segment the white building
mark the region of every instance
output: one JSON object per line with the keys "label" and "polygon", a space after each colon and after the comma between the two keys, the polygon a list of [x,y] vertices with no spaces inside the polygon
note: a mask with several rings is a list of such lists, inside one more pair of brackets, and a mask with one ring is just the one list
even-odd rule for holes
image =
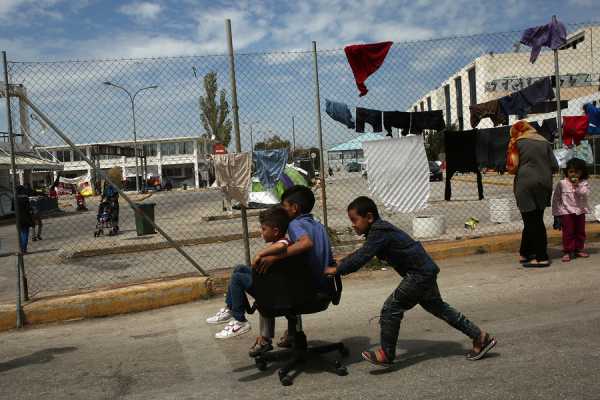
{"label": "white building", "polygon": [[[486,54],[477,58],[441,83],[438,87],[429,92],[412,104],[409,111],[443,110],[447,125],[455,124],[461,130],[471,129],[469,106],[499,98],[526,87],[537,78],[555,75],[554,52],[543,49],[535,63],[529,63],[530,48],[522,45],[519,52]],[[594,26],[577,31],[569,36],[569,40],[579,39],[572,48],[559,51],[559,71],[561,78],[561,100],[571,100],[596,94],[600,97],[599,89],[600,81],[600,26]],[[564,110],[562,115],[582,115],[581,106],[576,110]],[[492,127],[490,119],[483,119],[478,127]],[[531,120],[539,120],[538,116],[532,116]],[[513,116],[510,122],[515,122]]]}
{"label": "white building", "polygon": [[[174,186],[186,184],[191,187],[200,188],[208,179],[208,167],[207,156],[210,152],[209,146],[203,138],[197,137],[182,137],[158,139],[141,139],[137,141],[138,148],[143,150],[146,156],[147,174],[146,178],[158,177],[161,184],[171,181]],[[51,146],[43,148],[56,157],[61,163],[64,169],[61,175],[69,178],[85,175],[92,174],[92,169],[88,163],[84,161],[78,153],[73,151],[69,146]],[[123,171],[123,180],[135,180],[136,166],[134,157],[100,155],[99,160],[101,170],[108,170],[114,167],[121,167]],[[84,152],[88,158],[92,158],[92,146],[100,144],[113,146],[133,148],[133,141],[113,141],[100,143],[77,144],[78,148]],[[143,175],[140,160],[140,177]],[[37,178],[34,176],[34,185]]]}

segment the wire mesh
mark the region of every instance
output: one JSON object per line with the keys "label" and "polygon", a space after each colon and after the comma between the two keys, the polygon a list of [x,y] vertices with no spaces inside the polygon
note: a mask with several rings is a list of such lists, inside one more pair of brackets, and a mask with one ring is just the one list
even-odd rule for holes
{"label": "wire mesh", "polygon": [[[86,153],[94,143],[128,147],[133,145],[132,102],[121,86],[133,94],[140,88],[158,86],[139,92],[135,99],[136,140],[146,155],[147,173],[140,177],[148,193],[131,195],[140,203],[155,203],[155,220],[206,270],[213,271],[243,262],[244,257],[239,210],[228,211],[220,191],[207,187],[211,182],[210,153],[214,138],[202,123],[200,97],[206,95],[204,79],[207,74],[216,73],[217,105],[221,89],[231,106],[228,58],[223,55],[146,59],[52,62],[10,62],[10,83],[20,85],[32,102],[45,112]],[[469,106],[506,95],[527,85],[527,79],[554,75],[554,59],[551,51],[543,51],[535,64],[529,63],[529,48],[517,45],[520,31],[393,44],[381,68],[367,80],[368,95],[360,97],[343,49],[317,50],[322,119],[328,223],[339,253],[356,240],[345,212],[349,202],[361,194],[379,199],[369,190],[362,145],[347,144],[363,135],[335,121],[324,112],[326,99],[346,103],[351,109],[358,107],[384,111],[414,111],[443,110],[445,121],[461,130],[470,129]],[[87,289],[197,273],[190,264],[158,235],[137,235],[134,212],[124,203],[120,204],[119,235],[94,237],[100,199],[97,195],[86,198],[87,211],[76,211],[76,197],[65,190],[58,193],[58,211],[44,215],[41,240],[29,243],[25,264],[31,297],[58,292]],[[236,69],[242,150],[288,147],[291,161],[306,169],[319,169],[313,54],[307,47],[307,51],[271,53],[236,54]],[[390,212],[379,203],[382,216],[422,240],[439,240],[521,230],[522,223],[513,199],[512,176],[484,171],[484,200],[479,198],[474,174],[457,174],[452,180],[452,200],[444,201],[445,181],[431,181],[428,208],[407,214]],[[574,49],[560,51],[560,73],[564,78],[561,95],[570,102],[562,115],[580,115],[582,102],[598,100],[599,47],[593,40],[600,32],[597,26],[569,25],[569,34],[584,30],[587,38]],[[30,176],[34,187],[47,190],[58,175],[69,178],[90,174],[90,168],[47,127],[14,100],[12,107],[15,133],[24,133],[31,145],[62,166],[60,172],[37,167]],[[135,158],[104,155],[98,161],[102,170],[121,166],[126,187],[135,190]],[[427,131],[425,139],[429,161],[444,161],[440,133]],[[251,255],[262,246],[256,210],[249,210]],[[505,199],[509,207],[504,223],[493,222],[493,205]],[[414,231],[416,217],[440,217],[444,227],[424,226]],[[316,181],[311,182],[318,200],[313,212],[317,218],[323,218],[322,197]],[[13,226],[1,226],[8,247],[17,245]],[[527,116],[532,122],[552,117],[554,113]],[[13,268],[12,258],[1,257],[1,267]],[[473,230],[464,225],[470,218],[478,221]],[[591,203],[599,203],[600,195],[594,190]],[[228,148],[232,152],[234,135],[231,130]],[[487,119],[478,128],[493,126]],[[547,209],[546,220],[549,225],[552,214]],[[600,166],[596,156],[593,172]],[[592,140],[594,152],[599,145]]]}

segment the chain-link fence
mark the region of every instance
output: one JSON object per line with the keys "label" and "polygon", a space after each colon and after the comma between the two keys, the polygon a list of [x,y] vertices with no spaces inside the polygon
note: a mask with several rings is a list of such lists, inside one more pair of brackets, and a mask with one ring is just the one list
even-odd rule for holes
{"label": "chain-link fence", "polygon": [[[231,127],[231,86],[227,55],[146,59],[51,62],[9,62],[10,83],[104,171],[120,174],[123,187],[138,204],[154,204],[155,221],[207,272],[230,267],[245,260],[240,211],[230,209],[219,190],[209,187],[214,179],[210,155],[221,148],[214,143],[223,142],[231,153],[235,148],[235,131]],[[518,45],[521,31],[393,44],[381,68],[367,80],[368,94],[360,98],[344,49],[273,53],[235,54],[241,150],[288,147],[291,162],[307,172],[318,200],[313,213],[319,219],[325,218],[320,185],[326,185],[327,221],[339,253],[356,240],[345,212],[349,201],[362,194],[381,200],[369,190],[368,166],[362,149],[365,141],[385,138],[386,131],[357,133],[325,114],[325,99],[345,103],[353,110],[357,107],[382,111],[442,111],[446,125],[458,130],[471,130],[469,106],[495,99],[525,87],[538,78],[556,75],[553,51],[543,51],[534,65],[529,62],[529,48]],[[33,232],[24,258],[29,297],[199,273],[196,269],[159,234],[137,235],[143,224],[129,205],[121,200],[117,235],[110,226],[98,237],[102,182],[93,169],[26,103],[15,98],[12,103],[13,127],[23,158],[19,179],[58,199],[42,211],[42,233]],[[488,170],[483,173],[483,200],[479,198],[475,173],[456,174],[452,180],[452,198],[445,200],[443,132],[425,130],[424,135],[430,171],[427,208],[411,213],[390,212],[379,203],[384,217],[422,240],[445,240],[521,230],[522,224],[513,199],[512,176]],[[600,25],[569,25],[570,37],[582,32],[583,40],[559,52],[561,99],[569,102],[562,115],[582,115],[582,104],[599,100]],[[314,57],[318,62],[324,169],[326,175],[318,182],[320,163]],[[250,254],[262,247],[256,210],[248,210]],[[14,225],[1,225],[4,249],[17,248]],[[590,167],[593,174],[600,172],[596,140],[589,139],[596,159]],[[531,122],[556,117],[556,112],[527,116]],[[1,269],[14,270],[12,257],[0,257]],[[97,194],[84,197],[85,207],[75,192],[84,188]],[[127,157],[136,143],[143,158]],[[600,194],[593,189],[592,204],[600,203]],[[492,127],[487,118],[477,128]],[[394,127],[390,135],[400,137],[400,132]]]}

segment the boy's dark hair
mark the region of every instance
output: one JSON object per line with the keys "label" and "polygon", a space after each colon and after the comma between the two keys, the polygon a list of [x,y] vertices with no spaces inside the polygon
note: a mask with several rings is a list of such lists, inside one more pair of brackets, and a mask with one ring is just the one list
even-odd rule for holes
{"label": "boy's dark hair", "polygon": [[364,196],[360,196],[353,200],[347,207],[347,211],[355,210],[358,215],[362,217],[366,217],[367,213],[371,213],[375,220],[380,219],[377,207],[374,201],[368,197]]}
{"label": "boy's dark hair", "polygon": [[301,214],[307,214],[311,212],[314,206],[315,202],[315,197],[311,189],[305,186],[299,185],[295,185],[286,190],[282,195],[281,199],[282,203],[286,201],[291,204],[295,204],[299,207]]}
{"label": "boy's dark hair", "polygon": [[272,228],[277,228],[282,236],[287,231],[289,223],[289,218],[286,211],[280,206],[275,206],[268,209],[264,210],[259,213],[259,223],[262,225],[266,225]]}
{"label": "boy's dark hair", "polygon": [[573,169],[581,172],[580,180],[587,180],[589,176],[587,166],[584,160],[577,158],[573,158],[569,160],[568,160],[566,164],[566,167],[564,171],[566,177],[569,169]]}

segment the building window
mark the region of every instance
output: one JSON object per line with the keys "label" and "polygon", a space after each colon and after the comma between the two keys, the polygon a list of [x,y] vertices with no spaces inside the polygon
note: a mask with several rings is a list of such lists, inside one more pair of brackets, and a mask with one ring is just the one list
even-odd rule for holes
{"label": "building window", "polygon": [[418,111],[418,110],[417,106],[415,105],[413,109],[415,113],[416,112]]}
{"label": "building window", "polygon": [[149,144],[144,144],[143,147],[143,151],[146,157],[153,157],[157,155],[157,144],[153,143]]}
{"label": "building window", "polygon": [[[73,161],[77,162],[80,161],[84,161],[83,157],[80,155],[78,151],[73,151]],[[86,154],[86,149],[85,147],[83,148],[79,148],[79,149],[82,153]]]}
{"label": "building window", "polygon": [[422,100],[420,103],[420,111],[425,111],[424,108],[424,103]]}
{"label": "building window", "polygon": [[470,99],[470,105],[474,105],[477,104],[477,91],[476,80],[475,67],[474,67],[468,70],[469,87]]}
{"label": "building window", "polygon": [[190,141],[185,141],[187,142],[179,142],[178,145],[178,154],[193,154],[193,146],[194,142]]}
{"label": "building window", "polygon": [[432,104],[431,97],[427,97],[427,105],[428,111],[432,111]]}
{"label": "building window", "polygon": [[456,77],[455,80],[456,100],[457,112],[457,116],[459,128],[460,131],[464,130],[463,129],[463,110],[462,87],[462,82],[461,77]]}
{"label": "building window", "polygon": [[72,160],[71,155],[71,151],[69,150],[58,150],[60,151],[56,151],[56,158],[61,162],[69,162]]}
{"label": "building window", "polygon": [[161,155],[164,156],[176,155],[177,153],[177,143],[162,143],[161,146]]}
{"label": "building window", "polygon": [[449,128],[452,122],[451,118],[451,114],[450,93],[450,85],[445,85],[444,88],[445,103],[446,119],[446,124]]}

